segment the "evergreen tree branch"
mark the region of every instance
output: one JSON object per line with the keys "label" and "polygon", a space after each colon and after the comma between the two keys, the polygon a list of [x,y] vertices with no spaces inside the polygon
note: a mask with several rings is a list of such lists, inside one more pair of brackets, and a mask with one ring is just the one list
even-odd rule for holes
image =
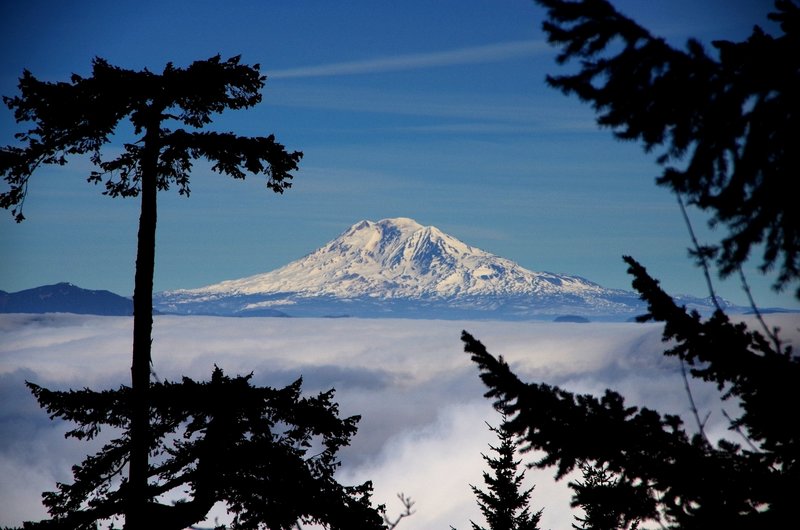
{"label": "evergreen tree branch", "polygon": [[403,507],[403,509],[394,520],[391,519],[386,515],[384,513],[383,520],[387,530],[394,530],[404,518],[409,517],[415,513],[413,509],[415,502],[410,497],[398,492],[397,497],[400,501]]}
{"label": "evergreen tree branch", "polygon": [[792,422],[786,422],[775,416],[786,404],[800,399],[800,360],[788,345],[777,352],[759,332],[748,330],[745,324],[735,324],[722,312],[718,312],[704,322],[696,312],[689,313],[674,302],[647,273],[643,267],[630,257],[624,257],[634,278],[633,285],[647,303],[649,312],[644,318],[664,322],[664,340],[674,340],[674,345],[665,354],[681,356],[692,368],[692,375],[716,383],[719,389],[726,389],[724,397],[735,397],[740,400],[744,413],[734,425],[747,425],[750,437],[768,451],[775,451],[775,456],[787,461],[795,461],[800,451],[800,427]]}
{"label": "evergreen tree branch", "polygon": [[[228,377],[217,367],[209,381],[199,382],[186,378],[179,382],[153,383],[151,390],[151,453],[164,456],[158,464],[148,467],[148,502],[143,509],[143,520],[158,521],[158,528],[180,530],[202,521],[215,502],[225,501],[234,517],[234,524],[242,528],[289,528],[301,521],[327,525],[330,529],[384,529],[382,515],[370,505],[371,483],[345,487],[333,479],[339,464],[335,454],[355,435],[357,417],[340,418],[331,391],[303,397],[300,379],[283,388],[253,387],[250,376]],[[58,491],[46,494],[45,501],[52,516],[65,528],[79,529],[98,520],[124,515],[130,484],[124,480],[117,485],[113,480],[128,460],[130,440],[128,432],[131,390],[53,392],[28,383],[37,398],[53,416],[77,422],[80,427],[71,432],[77,437],[94,437],[104,425],[119,425],[124,435],[106,444],[98,453],[73,468],[74,483],[58,485]],[[174,505],[161,504],[152,499],[174,491],[188,491],[189,498]],[[309,456],[309,448],[319,445],[325,450]],[[404,496],[407,512],[414,502]]]}
{"label": "evergreen tree branch", "polygon": [[[627,521],[651,521],[663,517],[677,525],[704,520],[736,525],[762,517],[759,506],[770,505],[779,512],[783,509],[781,496],[774,491],[773,463],[796,466],[795,425],[775,425],[771,418],[756,417],[749,397],[744,400],[745,415],[739,420],[751,432],[761,432],[763,451],[759,453],[744,452],[737,446],[723,440],[713,449],[699,434],[691,439],[684,432],[680,418],[668,415],[663,417],[654,411],[625,406],[622,397],[608,390],[602,398],[585,395],[575,395],[545,384],[523,383],[513,375],[505,362],[490,355],[482,344],[464,332],[465,350],[479,366],[482,380],[490,387],[486,395],[493,398],[498,409],[510,415],[509,428],[527,442],[525,449],[543,451],[545,456],[534,464],[538,467],[556,466],[558,479],[584,461],[618,475],[620,481],[612,491],[615,504]],[[782,395],[796,394],[796,389],[784,390]],[[689,477],[705,477],[701,483]]]}
{"label": "evergreen tree branch", "polygon": [[708,417],[707,415],[706,420],[701,421],[699,414],[688,379],[684,359],[680,357],[679,361],[680,363],[681,373],[685,388],[690,404],[690,408],[697,425],[699,433],[706,443],[710,443],[705,432],[705,424]]}
{"label": "evergreen tree branch", "polygon": [[736,431],[749,447],[751,451],[756,452],[762,452],[753,442],[742,430],[741,426],[737,425],[734,419],[729,415],[725,409],[722,409],[722,413],[725,418],[729,421],[729,424],[733,425],[733,429]]}
{"label": "evergreen tree branch", "polygon": [[747,280],[741,267],[739,267],[738,272],[743,289],[748,299],[749,304],[761,327],[767,337],[772,340],[774,349],[779,352],[783,349],[782,342],[779,337],[777,329],[770,329],[767,325],[760,310],[755,302]]}
{"label": "evergreen tree branch", "polygon": [[707,261],[707,257],[713,256],[713,250],[708,247],[701,247],[695,234],[692,224],[685,207],[684,202],[679,192],[676,192],[676,198],[680,208],[681,213],[690,236],[694,249],[692,253],[695,257],[703,272],[711,300],[717,311],[721,312],[723,311],[716,296]]}
{"label": "evergreen tree branch", "polygon": [[800,41],[800,9],[794,1],[778,0],[769,18],[779,23],[781,32],[773,37],[756,26],[749,38],[741,42],[713,41],[713,54],[707,52],[698,40],[690,39],[683,50],[673,47],[615,9],[608,0],[537,0],[548,12],[542,26],[549,41],[560,48],[557,62],[579,61],[578,73],[546,77],[549,85],[590,104],[596,111],[598,125],[610,128],[618,139],[640,141],[646,151],[662,150],[655,160],[664,168],[655,182],[685,196],[689,203],[711,213],[710,224],[724,224],[729,230],[719,243],[716,261],[722,275],[730,275],[748,258],[753,248],[763,243],[761,270],[779,269],[774,287],[779,291],[800,281],[800,214],[793,196],[785,193],[785,182],[791,181],[800,165],[793,133],[800,128],[800,104],[796,95],[800,90],[800,54],[796,54]]}

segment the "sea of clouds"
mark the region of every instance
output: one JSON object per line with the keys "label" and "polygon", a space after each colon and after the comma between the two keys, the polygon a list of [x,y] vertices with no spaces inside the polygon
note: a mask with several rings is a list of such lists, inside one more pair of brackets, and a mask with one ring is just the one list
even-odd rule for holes
{"label": "sea of clouds", "polygon": [[[493,353],[503,355],[523,380],[555,384],[576,392],[599,394],[608,387],[623,393],[629,403],[683,415],[689,428],[694,426],[678,360],[662,356],[661,328],[659,324],[516,322],[361,319],[301,319],[156,316],[154,329],[153,368],[160,379],[177,380],[181,375],[207,380],[215,364],[231,375],[253,372],[256,384],[282,386],[302,375],[306,392],[313,393],[334,387],[342,415],[362,415],[358,436],[342,454],[341,482],[353,484],[373,480],[376,502],[386,504],[390,516],[402,510],[396,494],[401,492],[415,500],[415,514],[401,523],[400,529],[468,529],[470,520],[483,523],[469,484],[483,487],[484,455],[497,440],[485,424],[498,425],[500,418],[483,395],[485,389],[459,338],[462,330],[469,331]],[[132,320],[128,318],[51,314],[43,315],[0,315],[0,527],[46,517],[40,493],[54,488],[56,481],[71,482],[70,468],[96,447],[62,437],[67,424],[51,421],[23,385],[26,379],[51,389],[116,387],[129,381]],[[573,520],[566,483],[553,481],[553,470],[529,470],[526,482],[536,486],[531,499],[533,510],[544,508],[541,528],[569,528]],[[722,409],[735,414],[735,404],[719,401],[715,388],[692,381],[692,393],[702,414],[710,413],[708,431],[713,437],[738,435],[726,432]],[[782,327],[784,338],[796,345],[800,339],[800,320],[796,315],[770,315],[770,324]],[[520,456],[527,463],[536,459],[535,453]],[[213,514],[225,521],[220,509]]]}

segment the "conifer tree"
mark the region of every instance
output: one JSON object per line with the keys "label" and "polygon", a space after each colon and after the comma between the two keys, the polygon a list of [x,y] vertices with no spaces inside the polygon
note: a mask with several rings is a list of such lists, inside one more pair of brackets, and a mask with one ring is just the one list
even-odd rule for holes
{"label": "conifer tree", "polygon": [[725,229],[721,242],[699,249],[699,258],[714,258],[723,276],[733,273],[756,252],[761,251],[761,271],[777,270],[776,289],[796,286],[795,296],[800,296],[800,213],[794,195],[787,192],[800,164],[795,131],[800,128],[800,8],[795,0],[778,0],[768,18],[780,26],[780,34],[771,36],[757,25],[744,42],[714,41],[712,54],[696,39],[689,39],[684,50],[675,48],[614,8],[608,0],[535,0],[547,10],[547,18],[542,25],[549,42],[561,48],[558,63],[579,62],[578,73],[547,76],[548,85],[590,104],[597,113],[597,122],[621,140],[641,142],[646,152],[658,152],[656,160],[664,169],[655,181],[711,215],[710,224]]}
{"label": "conifer tree", "polygon": [[[716,384],[723,398],[736,401],[742,413],[730,419],[730,428],[741,441],[709,441],[698,416],[694,430],[686,427],[681,418],[626,404],[622,395],[608,389],[603,396],[578,395],[548,384],[522,382],[502,358],[491,355],[483,344],[466,332],[461,336],[497,408],[509,416],[508,429],[544,455],[535,466],[556,466],[558,479],[583,465],[584,480],[573,483],[573,504],[585,507],[587,527],[633,527],[654,522],[665,528],[715,528],[738,529],[781,528],[795,518],[795,492],[800,490],[800,424],[791,416],[800,400],[800,357],[779,337],[779,330],[769,328],[752,303],[759,331],[731,320],[720,307],[709,319],[678,305],[634,258],[624,256],[634,286],[649,309],[638,320],[664,322],[663,339],[671,344],[665,355],[678,358],[692,376]],[[718,58],[710,56],[695,39],[688,42],[687,51],[676,50],[616,10],[607,0],[536,0],[549,11],[543,26],[551,42],[563,47],[558,60],[580,59],[578,74],[548,77],[549,84],[594,105],[600,125],[612,128],[620,139],[641,141],[646,151],[664,149],[657,161],[665,168],[657,182],[711,214],[713,222],[729,229],[719,244],[704,247],[696,243],[693,251],[714,295],[708,264],[714,259],[722,275],[737,271],[757,246],[762,245],[761,271],[778,268],[777,290],[800,281],[800,212],[788,187],[800,171],[796,137],[800,80],[800,7],[788,0],[778,0],[770,18],[779,23],[783,33],[775,38],[756,27],[748,40],[737,43],[715,41]]]}
{"label": "conifer tree", "polygon": [[471,486],[488,527],[486,528],[472,522],[472,530],[537,530],[542,511],[531,513],[529,502],[534,487],[523,490],[524,470],[519,471],[521,460],[515,459],[516,455],[517,443],[512,432],[506,429],[505,417],[503,423],[498,427],[488,426],[498,436],[499,446],[489,446],[496,456],[481,455],[492,472],[484,471],[483,477],[487,490],[484,491],[475,486]]}
{"label": "conifer tree", "polygon": [[[216,502],[223,502],[232,519],[230,529],[294,529],[299,522],[318,524],[333,530],[377,530],[385,528],[381,509],[371,507],[371,482],[355,486],[341,486],[334,477],[339,465],[337,454],[356,432],[357,416],[340,419],[332,390],[308,397],[301,395],[301,379],[281,389],[251,385],[252,375],[229,377],[216,367],[209,382],[198,382],[185,377],[179,382],[154,382],[150,388],[150,437],[146,515],[141,519],[150,528],[162,530],[183,530],[203,521]],[[112,522],[125,515],[129,483],[122,473],[130,454],[130,412],[132,388],[126,387],[110,390],[51,391],[28,382],[37,400],[52,417],[60,417],[77,424],[66,436],[80,439],[93,439],[105,428],[122,433],[73,468],[74,483],[57,485],[56,491],[44,493],[44,503],[53,519],[25,524],[24,529],[95,529],[98,522]]]}
{"label": "conifer tree", "polygon": [[[104,194],[114,197],[141,197],[135,276],[131,386],[109,391],[52,392],[30,384],[35,396],[51,415],[79,424],[69,435],[81,439],[94,438],[103,427],[119,430],[122,434],[74,469],[74,484],[57,484],[58,491],[43,495],[52,518],[27,528],[93,529],[98,521],[123,517],[126,530],[161,528],[179,530],[203,520],[214,502],[224,501],[235,516],[235,528],[291,528],[298,520],[315,522],[334,528],[382,528],[382,514],[369,505],[370,483],[348,489],[335,481],[336,453],[355,432],[355,418],[340,419],[330,392],[311,399],[299,396],[300,381],[282,390],[252,387],[248,377],[229,378],[215,369],[210,382],[151,383],[152,304],[158,193],[174,185],[181,195],[189,195],[190,172],[195,159],[211,161],[213,171],[242,180],[248,174],[266,176],[266,187],[279,194],[288,188],[303,153],[287,151],[273,136],[251,137],[201,130],[212,122],[212,116],[225,110],[248,108],[259,102],[265,79],[257,65],[240,64],[239,56],[224,60],[217,56],[180,68],[168,63],[162,73],[127,70],[96,58],[89,78],[73,74],[69,82],[44,82],[25,70],[19,82],[20,96],[3,98],[19,123],[33,123],[31,128],[16,135],[19,144],[0,147],[0,173],[9,188],[0,194],[0,207],[11,209],[16,220],[21,223],[30,178],[45,165],[65,165],[70,157],[86,155],[95,167],[87,181],[104,184]],[[123,120],[129,120],[137,139],[124,144],[122,153],[109,159],[104,151]],[[190,500],[173,505],[165,504],[162,496],[183,488],[189,492]],[[325,448],[315,457],[306,454],[314,442]]]}
{"label": "conifer tree", "polygon": [[[571,506],[583,509],[583,515],[575,515],[574,517],[578,524],[572,524],[573,528],[577,530],[636,530],[639,526],[639,520],[628,521],[626,516],[628,510],[620,509],[619,498],[624,495],[620,490],[626,489],[626,483],[604,468],[586,463],[580,463],[579,467],[583,478],[569,483],[575,494]],[[630,498],[634,503],[636,498]]]}

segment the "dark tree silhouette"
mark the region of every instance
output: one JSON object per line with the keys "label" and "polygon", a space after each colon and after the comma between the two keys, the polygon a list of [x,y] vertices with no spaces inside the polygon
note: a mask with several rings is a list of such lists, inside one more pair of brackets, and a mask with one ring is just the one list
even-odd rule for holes
{"label": "dark tree silhouette", "polygon": [[[666,353],[686,360],[697,377],[717,382],[727,397],[739,399],[744,414],[732,421],[732,428],[744,433],[752,447],[745,448],[723,439],[714,447],[701,433],[688,434],[680,418],[625,404],[622,396],[608,389],[604,396],[577,395],[546,384],[521,382],[503,359],[492,356],[479,341],[464,332],[465,349],[479,366],[482,380],[490,388],[486,396],[495,399],[496,406],[510,417],[509,429],[525,439],[529,447],[547,454],[534,464],[539,467],[555,466],[560,479],[580,464],[589,463],[615,475],[615,488],[604,491],[605,510],[628,522],[659,520],[669,528],[769,528],[789,519],[794,509],[793,491],[800,489],[800,427],[788,417],[785,409],[800,400],[800,359],[787,347],[777,352],[763,336],[731,322],[721,313],[706,322],[676,305],[640,268],[634,271],[643,282],[652,282],[650,286],[638,285],[655,318],[667,320],[665,338],[674,339],[677,345]],[[585,487],[576,503],[583,504],[590,494]]]}
{"label": "dark tree silhouette", "polygon": [[542,24],[550,42],[561,47],[558,63],[580,60],[580,70],[573,75],[547,76],[547,83],[567,94],[574,94],[597,110],[599,125],[611,128],[618,139],[641,141],[646,151],[661,150],[657,160],[665,168],[656,181],[687,198],[689,202],[710,213],[712,225],[723,224],[728,233],[719,244],[701,249],[703,256],[715,256],[723,276],[737,271],[757,245],[763,244],[762,272],[778,267],[777,288],[789,287],[800,280],[800,212],[795,195],[788,190],[791,182],[796,180],[800,163],[800,147],[796,134],[800,123],[800,7],[790,0],[775,1],[776,11],[768,17],[779,24],[783,33],[775,38],[756,26],[751,36],[743,42],[713,41],[718,57],[711,57],[697,40],[689,40],[685,51],[674,48],[619,12],[606,0],[535,0],[547,9],[548,19]]}
{"label": "dark tree silhouette", "polygon": [[[252,529],[264,528],[289,530],[299,521],[320,524],[332,529],[384,529],[382,513],[370,505],[371,483],[348,488],[339,484],[333,476],[339,465],[336,455],[355,433],[358,417],[339,418],[332,390],[313,397],[301,397],[301,379],[282,389],[251,386],[251,376],[230,378],[216,367],[209,382],[196,382],[186,377],[179,383],[153,383],[150,389],[151,433],[150,453],[155,459],[148,471],[148,499],[166,495],[188,495],[189,499],[170,505],[149,501],[143,519],[151,528],[182,530],[203,520],[216,502],[224,501],[233,517],[231,528]],[[24,528],[95,528],[96,522],[125,514],[129,483],[119,477],[129,458],[133,390],[127,387],[100,392],[89,390],[56,392],[28,383],[35,396],[53,417],[60,417],[79,424],[66,435],[80,439],[94,438],[103,427],[121,430],[121,435],[107,443],[99,452],[73,468],[74,484],[58,484],[58,491],[45,494],[45,503],[54,520],[28,525]]]}
{"label": "dark tree silhouette", "polygon": [[[652,520],[667,528],[778,528],[795,519],[795,492],[800,490],[800,426],[790,412],[800,400],[800,359],[761,318],[763,333],[733,322],[720,308],[706,321],[696,312],[679,307],[635,259],[625,256],[634,286],[648,306],[648,313],[638,319],[664,322],[663,338],[671,344],[665,355],[677,357],[693,376],[716,384],[724,399],[736,400],[742,413],[729,421],[731,430],[742,436],[743,446],[727,440],[708,441],[698,415],[693,435],[679,417],[627,405],[621,395],[608,389],[603,396],[577,395],[544,383],[523,383],[501,357],[493,357],[480,342],[464,331],[462,338],[497,408],[509,416],[508,429],[525,440],[528,448],[545,452],[536,467],[556,466],[558,479],[580,466],[585,479],[572,483],[574,504],[584,507],[586,528],[634,527]],[[728,235],[714,248],[696,246],[694,253],[708,278],[707,258],[715,256],[723,275],[738,269],[755,245],[764,244],[761,270],[779,265],[778,288],[798,282],[798,216],[800,212],[788,187],[800,168],[796,137],[800,80],[800,10],[792,1],[778,1],[771,19],[778,21],[784,34],[773,38],[756,27],[751,37],[742,43],[714,42],[720,59],[710,58],[696,41],[690,41],[686,52],[676,50],[618,12],[605,0],[536,0],[549,10],[544,26],[551,42],[564,46],[558,60],[582,59],[578,74],[547,78],[551,85],[591,103],[599,113],[598,123],[612,128],[618,138],[641,140],[647,152],[658,147],[665,149],[658,160],[665,168],[658,182],[712,214],[714,221],[727,227]],[[684,168],[672,165],[688,158]]]}
{"label": "dark tree silhouette", "polygon": [[482,490],[475,486],[471,486],[487,525],[488,529],[472,522],[472,530],[538,530],[542,511],[531,513],[529,505],[530,497],[534,487],[527,489],[522,488],[525,472],[519,470],[521,461],[515,458],[518,444],[513,434],[507,429],[505,419],[500,427],[488,427],[498,436],[499,446],[489,446],[495,454],[495,457],[481,455],[493,473],[484,472],[483,477],[487,491]]}
{"label": "dark tree silhouette", "polygon": [[[302,154],[288,151],[272,137],[247,137],[199,130],[212,122],[212,116],[225,110],[247,108],[259,102],[265,79],[258,67],[240,64],[238,56],[224,61],[218,56],[179,69],[168,63],[161,74],[122,69],[95,58],[91,77],[72,76],[69,82],[42,82],[25,70],[19,84],[20,96],[3,98],[19,123],[33,123],[29,130],[15,135],[21,144],[0,148],[0,173],[10,188],[0,194],[0,207],[9,208],[20,223],[30,177],[43,165],[65,165],[69,156],[87,155],[96,168],[87,178],[92,183],[106,182],[104,194],[114,197],[141,197],[134,294],[133,348],[130,389],[108,392],[53,393],[32,385],[36,397],[51,414],[80,424],[71,434],[79,438],[93,437],[103,423],[121,429],[123,434],[75,469],[75,484],[59,486],[59,492],[45,495],[53,520],[41,524],[45,527],[90,528],[96,519],[124,514],[125,529],[182,528],[201,520],[215,500],[225,500],[236,515],[238,528],[287,528],[299,518],[323,522],[335,528],[380,528],[380,513],[368,507],[370,484],[351,489],[341,487],[332,479],[336,452],[355,431],[355,419],[339,420],[327,393],[315,401],[298,399],[299,383],[281,391],[248,387],[247,378],[227,379],[218,370],[206,386],[186,379],[181,385],[159,384],[151,388],[152,299],[157,215],[157,192],[175,185],[181,195],[189,195],[189,177],[194,159],[207,159],[214,171],[237,178],[263,173],[268,188],[280,194],[288,187]],[[138,139],[124,145],[123,153],[111,159],[104,158],[103,149],[126,118]],[[184,485],[191,489],[191,500],[171,507],[156,502],[159,495]],[[312,436],[320,438],[325,450],[315,457],[304,458]],[[183,426],[185,439],[168,448],[164,438]],[[130,473],[116,490],[110,484],[126,464]],[[153,465],[150,455],[167,455],[166,460]]]}
{"label": "dark tree silhouette", "polygon": [[627,518],[627,510],[619,508],[623,505],[620,501],[626,497],[634,503],[639,501],[634,491],[629,488],[627,483],[615,477],[613,473],[601,467],[585,463],[580,463],[582,479],[569,483],[575,493],[571,506],[583,508],[583,516],[576,515],[575,519],[579,524],[571,525],[577,530],[636,530],[639,526],[639,520],[630,521]]}

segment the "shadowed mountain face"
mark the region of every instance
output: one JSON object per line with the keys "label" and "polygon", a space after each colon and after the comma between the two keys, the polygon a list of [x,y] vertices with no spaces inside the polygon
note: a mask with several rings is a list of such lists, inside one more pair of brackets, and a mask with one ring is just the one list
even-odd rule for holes
{"label": "shadowed mountain face", "polygon": [[409,218],[393,218],[375,222],[366,220],[355,224],[335,239],[308,255],[274,271],[236,280],[231,280],[197,289],[157,292],[154,303],[161,312],[249,315],[278,310],[296,316],[334,316],[438,318],[481,318],[504,319],[548,318],[566,313],[605,319],[621,320],[643,311],[644,307],[634,293],[606,288],[577,276],[530,271],[509,260],[475,248],[431,226],[423,226]]}
{"label": "shadowed mountain face", "polygon": [[133,309],[132,300],[104,290],[87,290],[68,283],[59,283],[53,285],[43,286],[12,293],[0,291],[0,313],[41,313],[64,312],[83,314],[122,316],[132,315]]}

